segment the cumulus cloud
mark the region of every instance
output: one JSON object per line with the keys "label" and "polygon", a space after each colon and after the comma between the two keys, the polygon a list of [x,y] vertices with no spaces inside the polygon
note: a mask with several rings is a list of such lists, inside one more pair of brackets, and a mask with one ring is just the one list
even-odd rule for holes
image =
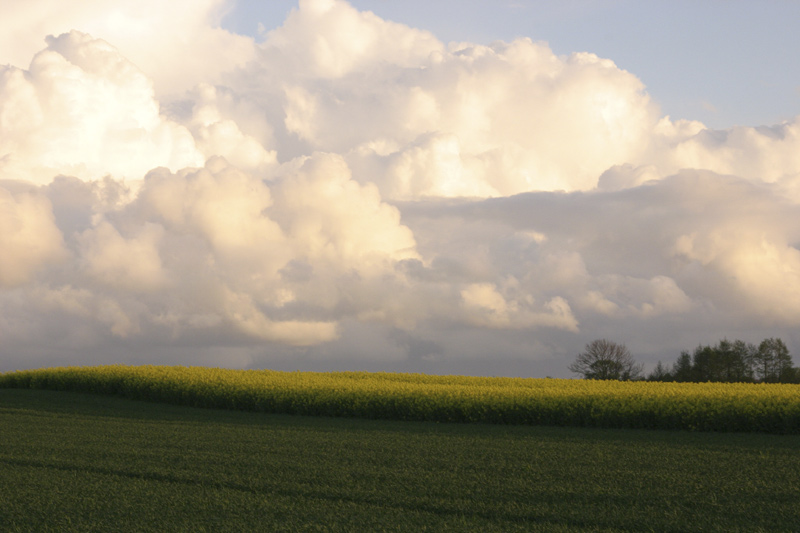
{"label": "cumulus cloud", "polygon": [[382,61],[401,66],[415,67],[432,52],[441,50],[441,44],[431,33],[381,19],[370,12],[360,12],[345,2],[334,0],[300,0],[298,8],[293,10],[280,28],[269,32],[260,51],[263,63],[275,65],[290,72],[292,78],[329,79],[340,78],[348,73],[371,68]]}
{"label": "cumulus cloud", "polygon": [[578,332],[578,325],[566,300],[560,297],[556,297],[546,302],[541,310],[537,312],[534,307],[534,299],[528,295],[521,300],[513,299],[509,300],[499,292],[497,286],[487,283],[470,284],[461,291],[462,302],[467,311],[471,321],[477,325],[498,328],[527,328],[539,326],[558,327]]}
{"label": "cumulus cloud", "polygon": [[108,43],[77,31],[47,38],[48,47],[36,55],[26,71],[9,65],[0,69],[0,171],[4,177],[46,184],[56,175],[65,174],[87,179],[96,179],[108,174],[121,178],[141,177],[147,170],[160,165],[176,168],[203,163],[203,158],[187,128],[163,118],[154,97],[151,80]]}
{"label": "cumulus cloud", "polygon": [[[237,167],[266,173],[277,163],[275,150],[268,150],[263,147],[271,145],[271,127],[264,121],[258,121],[258,114],[253,118],[252,110],[238,108],[236,99],[229,91],[202,82],[193,90],[190,101],[192,106],[191,117],[188,121],[188,126],[192,132],[199,148],[204,154],[224,157]],[[245,129],[249,126],[260,133],[258,137],[243,132],[239,123],[244,123]]]}
{"label": "cumulus cloud", "polygon": [[0,35],[0,64],[13,64],[25,68],[32,56],[40,50],[45,37],[78,30],[112,43],[134,64],[155,80],[156,92],[160,95],[179,94],[201,82],[215,83],[220,77],[221,73],[246,63],[255,56],[255,43],[251,38],[233,34],[219,27],[220,21],[232,3],[225,0],[176,0],[166,3],[155,0],[119,1],[84,0],[67,4],[58,0],[30,0],[23,4],[7,2],[0,5],[0,18],[3,22],[3,31]]}
{"label": "cumulus cloud", "polygon": [[126,2],[92,3],[70,15],[68,28],[24,8],[0,20],[4,28],[24,20],[50,38],[33,49],[26,41],[5,49],[15,61],[0,69],[0,348],[7,365],[32,366],[57,362],[166,362],[346,369],[353,361],[372,369],[515,374],[538,360],[543,374],[566,375],[567,359],[594,337],[611,337],[652,358],[671,359],[679,350],[724,336],[780,336],[800,347],[800,172],[798,118],[779,125],[710,130],[699,122],[664,118],[636,75],[586,51],[559,57],[544,42],[442,43],[431,33],[386,21],[339,0],[304,0],[260,44],[214,27],[226,4],[212,0],[176,6],[188,13],[170,32],[131,50],[147,22],[154,33],[171,19],[162,12],[150,18]]}
{"label": "cumulus cloud", "polygon": [[22,285],[34,278],[38,270],[50,263],[54,263],[65,258],[61,232],[55,223],[50,202],[42,195],[35,192],[22,191],[14,192],[3,186],[0,181],[0,251],[0,287]]}
{"label": "cumulus cloud", "polygon": [[526,38],[486,45],[456,42],[445,45],[426,32],[380,20],[370,13],[360,13],[342,1],[308,1],[291,13],[283,26],[269,33],[260,47],[258,59],[244,68],[235,84],[245,96],[272,110],[279,157],[317,150],[344,154],[357,180],[376,184],[385,198],[506,196],[528,191],[557,190],[566,191],[629,187],[671,175],[683,168],[698,168],[770,182],[799,173],[796,122],[770,127],[737,127],[727,131],[710,131],[701,122],[663,118],[636,76],[617,67],[612,61],[584,51],[558,57],[546,44]]}
{"label": "cumulus cloud", "polygon": [[[147,173],[134,198],[118,203],[118,195],[104,194],[113,185],[62,179],[50,186],[63,226],[74,230],[65,239],[73,257],[45,284],[32,284],[27,288],[33,306],[37,300],[50,311],[97,321],[94,328],[122,337],[150,334],[184,337],[199,328],[216,329],[220,335],[242,334],[246,338],[303,346],[333,340],[337,335],[337,322],[345,316],[381,311],[377,303],[390,296],[379,292],[403,279],[393,271],[396,262],[417,257],[412,233],[401,224],[398,210],[382,202],[375,188],[354,183],[343,160],[339,156],[321,154],[287,167],[269,184],[215,156],[202,168],[187,168],[174,173],[163,167]],[[7,195],[12,208],[2,227],[9,253],[1,264],[4,284],[24,284],[33,268],[63,255],[62,241],[47,197]],[[104,309],[102,320],[96,309]]]}
{"label": "cumulus cloud", "polygon": [[509,225],[505,232],[534,231],[546,237],[533,242],[509,241],[508,246],[517,248],[514,256],[525,263],[523,281],[540,286],[539,291],[558,290],[582,312],[594,311],[612,316],[638,316],[643,318],[666,314],[688,314],[697,306],[713,305],[717,313],[765,323],[800,320],[792,297],[797,282],[796,247],[800,239],[796,225],[786,223],[799,218],[798,204],[783,198],[776,186],[703,171],[685,171],[674,176],[624,191],[566,195],[530,194],[489,202],[485,201],[459,208],[472,225],[478,216]]}
{"label": "cumulus cloud", "polygon": [[[377,47],[368,49],[373,56],[334,73],[320,73],[310,79],[297,80],[290,70],[283,93],[286,133],[312,149],[347,153],[349,161],[362,172],[359,179],[374,181],[389,198],[410,198],[424,196],[498,196],[533,190],[570,190],[592,188],[601,173],[616,162],[639,160],[648,147],[648,135],[657,125],[658,113],[637,77],[617,68],[613,62],[584,52],[558,58],[546,44],[525,39],[486,46],[455,42],[448,47],[430,42],[425,54],[409,48],[409,59],[398,60],[385,51],[395,50],[416,35],[415,30],[406,28],[407,37],[391,48]],[[264,44],[264,68],[273,71],[271,59],[283,49],[269,37]],[[306,45],[298,40],[291,49],[301,49]],[[359,20],[365,26],[371,20]]]}
{"label": "cumulus cloud", "polygon": [[772,126],[747,127],[738,126],[722,131],[716,131],[705,129],[690,137],[681,140],[675,148],[674,158],[676,166],[711,170],[723,174],[732,174],[754,180],[774,182],[800,173],[800,153],[797,148],[800,144],[800,115],[792,121]]}

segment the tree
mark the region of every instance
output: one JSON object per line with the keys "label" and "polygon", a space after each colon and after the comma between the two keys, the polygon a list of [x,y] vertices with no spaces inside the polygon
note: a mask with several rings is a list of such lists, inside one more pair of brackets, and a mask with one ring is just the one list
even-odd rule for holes
{"label": "tree", "polygon": [[724,339],[714,346],[699,346],[695,349],[691,363],[691,369],[692,381],[707,382],[735,382],[752,381],[752,372],[751,367],[752,355],[756,349],[752,344],[747,344],[743,341],[737,340],[732,342]]}
{"label": "tree", "polygon": [[786,371],[786,377],[781,381],[784,383],[793,383],[800,384],[800,367],[793,367]]}
{"label": "tree", "polygon": [[690,382],[694,380],[694,375],[691,356],[688,351],[684,350],[681,353],[677,361],[673,366],[672,375],[675,381],[682,382]]}
{"label": "tree", "polygon": [[647,381],[659,381],[664,382],[669,381],[673,381],[673,377],[671,373],[664,366],[659,359],[656,366],[652,372],[647,376]]}
{"label": "tree", "polygon": [[719,381],[718,377],[719,371],[718,372],[719,363],[716,351],[710,346],[701,346],[696,347],[692,357],[693,381],[700,382]]}
{"label": "tree", "polygon": [[643,370],[643,365],[635,363],[630,351],[623,344],[619,344],[603,339],[598,339],[586,345],[584,352],[580,353],[572,364],[568,367],[570,371],[583,375],[585,379],[610,380],[628,380],[640,378]]}
{"label": "tree", "polygon": [[753,355],[753,365],[756,375],[764,382],[780,382],[792,378],[792,359],[784,342],[778,338],[770,338],[762,341],[757,350]]}
{"label": "tree", "polygon": [[732,344],[732,351],[734,352],[736,364],[734,368],[734,379],[731,381],[746,382],[752,382],[754,378],[752,365],[753,355],[757,350],[754,344],[743,342],[745,341],[737,340]]}
{"label": "tree", "polygon": [[699,345],[691,355],[688,351],[682,351],[677,361],[672,367],[671,376],[674,381],[683,382],[751,382],[755,381],[768,382],[795,382],[800,380],[800,376],[792,365],[792,358],[782,340],[777,338],[769,338],[761,342],[759,346],[739,340],[731,341],[724,339],[714,346]]}

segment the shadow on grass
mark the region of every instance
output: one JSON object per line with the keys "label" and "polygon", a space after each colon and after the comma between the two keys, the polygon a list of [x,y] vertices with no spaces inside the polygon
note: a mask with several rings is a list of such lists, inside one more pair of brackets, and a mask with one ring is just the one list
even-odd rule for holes
{"label": "shadow on grass", "polygon": [[260,426],[294,428],[311,428],[315,430],[371,432],[401,432],[405,434],[423,434],[434,433],[468,436],[472,438],[493,438],[501,435],[509,437],[580,441],[667,443],[676,446],[685,445],[694,447],[698,445],[740,446],[763,450],[764,446],[800,450],[800,438],[795,435],[786,435],[755,433],[723,433],[670,430],[615,429],[559,426],[530,426],[452,423],[293,415],[194,407],[130,399],[110,395],[64,391],[0,388],[0,412],[24,408],[27,414],[56,415],[73,415],[83,417],[103,417],[149,421],[162,421],[190,423],[210,423],[239,426]]}

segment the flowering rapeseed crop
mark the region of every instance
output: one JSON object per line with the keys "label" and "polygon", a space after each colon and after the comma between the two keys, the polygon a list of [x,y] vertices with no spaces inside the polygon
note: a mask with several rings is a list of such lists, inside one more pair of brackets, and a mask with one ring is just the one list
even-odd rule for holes
{"label": "flowering rapeseed crop", "polygon": [[0,387],[23,387],[113,394],[135,399],[165,402],[194,406],[294,414],[451,422],[560,425],[607,427],[786,433],[800,433],[800,385],[780,384],[678,383],[444,376],[417,374],[350,372],[281,372],[266,370],[234,370],[200,367],[164,366],[115,366],[67,367],[20,371],[0,374]]}

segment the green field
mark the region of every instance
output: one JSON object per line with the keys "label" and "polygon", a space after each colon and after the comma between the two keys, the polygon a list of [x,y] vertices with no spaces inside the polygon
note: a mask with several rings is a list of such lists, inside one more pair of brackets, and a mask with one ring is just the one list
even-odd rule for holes
{"label": "green field", "polygon": [[659,531],[798,531],[800,520],[800,436],[784,435],[405,422],[294,416],[185,407],[135,401],[111,396],[37,390],[0,389],[0,531]]}

